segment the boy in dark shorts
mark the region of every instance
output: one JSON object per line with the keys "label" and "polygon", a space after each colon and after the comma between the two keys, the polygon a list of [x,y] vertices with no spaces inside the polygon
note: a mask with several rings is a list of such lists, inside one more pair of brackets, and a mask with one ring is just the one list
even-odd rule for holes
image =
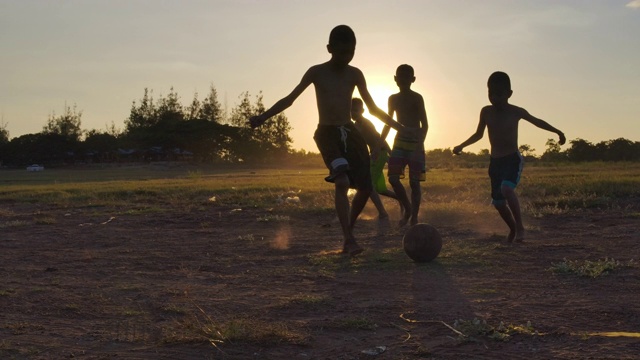
{"label": "boy in dark shorts", "polygon": [[383,195],[397,200],[395,193],[387,189],[385,177],[383,173],[384,165],[388,162],[390,149],[387,143],[380,136],[372,122],[363,116],[364,110],[364,105],[361,99],[353,97],[351,107],[351,118],[355,121],[355,126],[364,138],[369,148],[371,160],[370,172],[373,185],[373,190],[370,197],[379,213],[379,220],[388,219],[389,216],[379,195]]}
{"label": "boy in dark shorts", "polygon": [[[354,224],[370,195],[372,186],[369,170],[369,157],[365,141],[350,120],[351,97],[356,87],[371,113],[388,125],[401,132],[404,128],[376,106],[367,88],[363,73],[357,68],[349,65],[354,56],[356,43],[355,35],[351,28],[345,25],[339,25],[331,31],[327,48],[331,56],[330,61],[310,67],[290,94],[280,100],[262,114],[252,117],[249,121],[252,127],[257,127],[273,116],[287,109],[309,85],[314,84],[319,117],[319,125],[314,135],[314,139],[330,172],[326,180],[335,184],[335,206],[341,225],[344,238],[343,252],[355,256],[363,251],[356,241],[352,232]],[[351,205],[347,193],[350,186],[357,189]]]}
{"label": "boy in dark shorts", "polygon": [[[397,133],[388,163],[388,174],[389,180],[404,210],[399,226],[405,226],[409,221],[411,226],[418,223],[418,215],[421,202],[421,193],[420,182],[425,181],[426,173],[424,143],[428,129],[428,122],[423,97],[411,89],[411,84],[415,81],[414,70],[410,65],[404,64],[398,67],[394,78],[399,89],[399,93],[390,96],[388,102],[389,115],[393,116],[396,112],[398,122],[408,129]],[[404,173],[407,166],[409,167],[409,180],[411,191],[411,202],[406,191],[400,180],[405,177]],[[386,125],[381,134],[383,140],[387,136],[389,129]]]}
{"label": "boy in dark shorts", "polygon": [[482,108],[476,132],[468,139],[452,149],[454,154],[460,154],[463,148],[480,140],[483,136],[485,128],[487,128],[491,147],[489,174],[491,181],[491,189],[492,203],[510,229],[507,239],[508,243],[524,241],[525,231],[521,216],[519,201],[515,192],[516,187],[519,182],[523,166],[523,159],[518,149],[518,122],[523,119],[540,128],[558,134],[560,146],[566,142],[565,135],[560,131],[546,122],[531,115],[524,109],[508,103],[509,99],[513,93],[509,76],[503,72],[495,72],[488,78],[488,96],[491,104]]}

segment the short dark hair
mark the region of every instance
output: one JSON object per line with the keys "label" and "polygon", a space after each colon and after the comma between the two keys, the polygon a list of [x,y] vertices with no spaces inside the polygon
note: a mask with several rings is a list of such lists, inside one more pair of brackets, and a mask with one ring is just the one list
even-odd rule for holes
{"label": "short dark hair", "polygon": [[359,98],[355,97],[356,98],[352,98],[352,107],[354,104],[358,104],[364,107],[364,105],[363,101]]}
{"label": "short dark hair", "polygon": [[511,84],[509,76],[505,72],[499,71],[495,71],[497,72],[492,73],[489,78],[487,84],[488,88],[498,87],[502,87],[508,89],[506,90],[511,90]]}
{"label": "short dark hair", "polygon": [[403,64],[398,66],[396,71],[396,75],[403,73],[413,77],[414,75],[414,71],[413,67],[407,64]]}
{"label": "short dark hair", "polygon": [[338,25],[332,29],[329,39],[329,45],[335,45],[340,43],[345,44],[356,44],[356,39],[355,34],[349,26],[345,25]]}

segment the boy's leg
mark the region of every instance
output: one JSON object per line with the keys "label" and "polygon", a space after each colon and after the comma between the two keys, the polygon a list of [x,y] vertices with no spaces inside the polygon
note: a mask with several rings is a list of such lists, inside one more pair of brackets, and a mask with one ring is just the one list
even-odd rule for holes
{"label": "boy's leg", "polygon": [[418,215],[421,203],[421,194],[420,181],[418,180],[410,179],[411,195],[411,218],[410,225],[415,225],[418,221]]}
{"label": "boy's leg", "polygon": [[501,187],[501,191],[507,202],[515,224],[516,235],[515,235],[514,239],[516,242],[520,242],[524,240],[525,236],[525,231],[522,220],[520,207],[518,198],[515,192],[515,189],[508,185],[504,184]]}
{"label": "boy's leg", "polygon": [[388,218],[388,214],[385,209],[379,194],[375,191],[371,191],[370,197],[376,208],[379,214],[379,219],[384,219]]}
{"label": "boy's leg", "polygon": [[352,230],[358,217],[362,211],[372,193],[371,189],[357,189],[356,193],[354,196],[351,206],[350,221],[350,226]]}
{"label": "boy's leg", "polygon": [[399,226],[403,226],[407,224],[412,214],[412,208],[405,189],[403,184],[401,183],[399,175],[389,175],[389,181],[393,188],[398,200],[402,207],[402,218],[399,223]]}
{"label": "boy's leg", "polygon": [[342,229],[344,240],[343,247],[343,251],[352,256],[356,255],[362,252],[363,250],[356,242],[352,232],[352,227],[350,223],[350,207],[349,200],[347,195],[350,183],[347,174],[343,173],[335,177],[334,184],[335,182],[335,207]]}
{"label": "boy's leg", "polygon": [[511,211],[505,202],[495,203],[494,206],[499,213],[501,217],[508,226],[510,230],[510,232],[507,238],[507,242],[513,242],[516,236],[516,224],[511,212]]}

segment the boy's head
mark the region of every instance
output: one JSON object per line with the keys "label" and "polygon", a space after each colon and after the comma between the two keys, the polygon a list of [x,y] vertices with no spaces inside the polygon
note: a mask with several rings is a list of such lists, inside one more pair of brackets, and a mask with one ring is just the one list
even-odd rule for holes
{"label": "boy's head", "polygon": [[355,34],[349,26],[345,25],[338,25],[331,31],[327,48],[328,52],[332,54],[332,61],[341,66],[346,66],[353,58],[355,52],[356,40]]}
{"label": "boy's head", "polygon": [[497,71],[490,75],[487,83],[488,89],[488,94],[490,102],[494,105],[502,105],[507,103],[512,94],[510,78],[505,72]]}
{"label": "boy's head", "polygon": [[363,114],[364,112],[364,105],[362,100],[358,98],[352,98],[351,107],[351,117],[355,120],[358,116]]}
{"label": "boy's head", "polygon": [[398,66],[394,79],[396,83],[400,89],[409,88],[411,84],[415,81],[414,70],[412,66],[405,64],[401,64],[403,65]]}

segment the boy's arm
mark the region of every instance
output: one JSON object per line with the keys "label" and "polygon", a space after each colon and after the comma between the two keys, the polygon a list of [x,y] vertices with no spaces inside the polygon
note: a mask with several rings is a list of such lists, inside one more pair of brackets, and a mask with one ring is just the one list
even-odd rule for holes
{"label": "boy's arm", "polygon": [[469,137],[466,141],[455,147],[452,150],[455,155],[459,155],[462,151],[464,147],[468,146],[482,139],[486,125],[486,123],[483,116],[483,112],[481,111],[480,119],[475,133]]}
{"label": "boy's arm", "polygon": [[420,95],[420,112],[421,134],[421,141],[423,142],[425,141],[428,130],[428,121],[423,98]]}
{"label": "boy's arm", "polygon": [[539,128],[555,133],[559,136],[559,144],[562,145],[567,141],[563,132],[552,126],[545,121],[535,117],[529,113],[524,109],[522,110],[521,118],[529,122]]}
{"label": "boy's arm", "polygon": [[375,116],[382,121],[382,122],[398,131],[402,131],[405,127],[403,125],[397,122],[391,117],[377,106],[373,100],[367,88],[365,79],[363,74],[358,69],[359,76],[356,85],[359,92],[363,101],[367,107],[370,114]]}
{"label": "boy's arm", "polygon": [[291,106],[293,103],[299,96],[312,82],[312,69],[309,69],[304,75],[299,83],[293,90],[290,94],[276,102],[273,106],[260,115],[254,116],[249,119],[249,122],[252,128],[255,128],[261,125],[267,120],[271,117],[278,114]]}
{"label": "boy's arm", "polygon": [[[385,124],[382,131],[380,136],[383,141],[386,141],[386,139],[389,133],[391,128],[390,126]],[[394,104],[392,100],[392,99],[391,95],[388,100],[388,105],[389,115],[392,119],[395,111]]]}

